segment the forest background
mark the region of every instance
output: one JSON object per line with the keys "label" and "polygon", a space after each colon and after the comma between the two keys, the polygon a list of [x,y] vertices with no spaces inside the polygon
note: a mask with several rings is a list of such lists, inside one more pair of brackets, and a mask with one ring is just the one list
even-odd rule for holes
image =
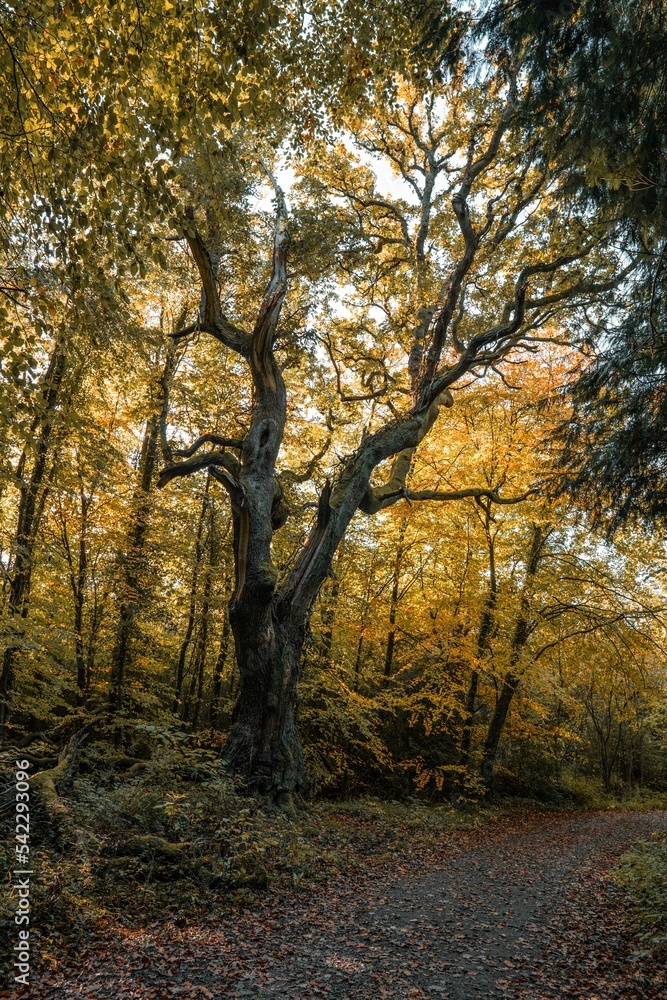
{"label": "forest background", "polygon": [[577,805],[663,793],[667,784],[664,549],[664,148],[664,17],[661,4],[452,5],[273,4],[266,0],[213,5],[152,0],[143,4],[25,3],[1,10],[3,67],[0,427],[1,712],[4,760],[29,759],[44,849],[90,859],[69,888],[81,913],[109,894],[109,871],[121,862],[142,885],[156,867],[180,865],[183,894],[261,886],[285,842],[245,792],[290,810],[303,796],[328,800],[364,796],[461,806],[504,795]]}

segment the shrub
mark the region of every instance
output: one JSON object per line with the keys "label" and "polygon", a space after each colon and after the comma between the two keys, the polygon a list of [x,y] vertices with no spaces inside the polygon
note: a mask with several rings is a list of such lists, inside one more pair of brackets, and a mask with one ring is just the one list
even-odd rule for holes
{"label": "shrub", "polygon": [[667,952],[667,835],[656,835],[650,839],[638,841],[621,859],[615,873],[616,880],[627,896],[633,924],[639,940],[646,946],[645,955],[649,951]]}

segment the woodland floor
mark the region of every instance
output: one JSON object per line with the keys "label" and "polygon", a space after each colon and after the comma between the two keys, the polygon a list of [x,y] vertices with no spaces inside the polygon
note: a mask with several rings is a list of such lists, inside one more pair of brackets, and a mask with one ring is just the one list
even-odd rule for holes
{"label": "woodland floor", "polygon": [[444,833],[437,845],[398,856],[352,877],[342,877],[316,888],[287,893],[269,890],[248,907],[212,924],[180,928],[173,922],[118,933],[84,955],[67,957],[30,989],[33,997],[168,1000],[255,998],[362,1000],[366,998],[446,998],[450,1000],[567,998],[649,1000],[667,997],[667,968],[654,960],[634,958],[620,895],[609,872],[620,855],[637,838],[667,828],[667,813],[618,811],[515,814],[478,829]]}

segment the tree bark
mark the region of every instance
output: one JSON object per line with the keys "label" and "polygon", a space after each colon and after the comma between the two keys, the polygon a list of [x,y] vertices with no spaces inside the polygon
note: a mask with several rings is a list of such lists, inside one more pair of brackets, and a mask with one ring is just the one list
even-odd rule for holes
{"label": "tree bark", "polygon": [[87,688],[87,674],[84,648],[83,627],[83,617],[87,571],[87,542],[83,522],[86,514],[82,510],[82,527],[79,542],[79,553],[74,602],[75,657],[77,677],[77,685],[82,694]]}
{"label": "tree bark", "polygon": [[389,621],[383,672],[385,678],[390,678],[392,671],[393,659],[395,644],[396,630],[395,626],[399,601],[400,585],[402,563],[405,550],[405,542],[406,522],[402,521],[399,531],[392,577],[392,586],[390,602]]}
{"label": "tree bark", "polygon": [[[600,770],[604,788],[606,792],[611,791],[613,772],[617,760],[622,734],[622,723],[617,720],[617,737],[614,743],[612,736],[614,717],[613,707],[614,693],[611,686],[603,708],[600,712],[596,708],[596,698],[593,684],[584,703],[591,719],[598,742],[598,749],[600,764]],[[602,699],[598,697],[598,705]]]}
{"label": "tree bark", "polygon": [[208,632],[210,609],[211,585],[211,569],[210,564],[207,570],[204,584],[201,617],[201,625],[197,643],[197,652],[193,672],[193,680],[197,679],[193,691],[195,695],[192,721],[193,729],[197,726],[202,703],[208,638]]}
{"label": "tree bark", "polygon": [[240,691],[232,716],[232,724],[224,749],[224,757],[236,773],[246,778],[249,786],[256,793],[269,796],[278,803],[285,802],[302,787],[304,779],[304,763],[302,746],[296,725],[297,683],[305,630],[294,629],[289,623],[274,620],[271,609],[236,604],[229,612],[235,639],[240,680]]}
{"label": "tree bark", "polygon": [[551,531],[550,527],[534,525],[519,613],[516,621],[511,643],[509,669],[505,676],[487,732],[480,772],[482,779],[487,786],[492,782],[499,745],[511,703],[520,682],[520,674],[515,671],[522,652],[530,634],[530,622],[529,617],[531,589],[543,555],[545,543]]}
{"label": "tree bark", "polygon": [[364,616],[359,636],[357,645],[353,675],[354,679],[353,684],[353,690],[358,693],[360,672],[362,660],[364,635],[366,623],[366,616]]}
{"label": "tree bark", "polygon": [[511,702],[520,682],[520,678],[508,672],[505,676],[487,732],[484,748],[484,755],[482,760],[481,775],[486,785],[492,781],[494,772],[496,759],[501,736],[504,728]]}
{"label": "tree bark", "polygon": [[133,510],[127,538],[124,571],[122,575],[119,617],[112,656],[109,707],[111,712],[118,712],[123,704],[126,674],[131,655],[131,646],[136,620],[142,608],[141,582],[144,571],[145,549],[153,500],[153,481],[159,451],[162,414],[167,404],[169,385],[176,366],[176,353],[170,345],[146,425],[139,464],[139,477],[133,500]]}
{"label": "tree bark", "polygon": [[366,586],[363,598],[363,610],[361,615],[360,628],[353,671],[353,688],[356,693],[358,690],[362,664],[363,662],[363,649],[366,630],[372,606],[372,599],[371,594],[376,564],[377,552],[374,551],[368,571]]}
{"label": "tree bark", "polygon": [[[316,521],[282,589],[275,591],[276,572],[271,559],[271,512],[273,505],[273,486],[266,470],[260,478],[254,454],[253,430],[262,437],[262,421],[256,418],[243,449],[243,460],[236,483],[229,484],[234,528],[236,588],[230,603],[230,620],[235,640],[240,689],[223,755],[234,771],[246,777],[251,790],[281,801],[300,789],[303,782],[303,751],[295,722],[300,658],[313,603],[330,572],[334,556],[356,510],[374,513],[384,504],[384,495],[370,489],[370,476],[376,465],[393,454],[414,448],[430,429],[437,414],[438,404],[366,439],[365,445],[346,462],[333,490],[328,482],[320,495]],[[395,497],[392,479],[387,491]],[[404,460],[399,453],[393,467]]]}
{"label": "tree bark", "polygon": [[88,535],[89,515],[95,488],[91,485],[90,493],[86,495],[83,473],[80,462],[80,455],[77,455],[79,486],[79,504],[80,508],[78,550],[76,558],[70,540],[65,510],[60,509],[61,531],[61,539],[69,571],[69,576],[74,605],[74,629],[76,677],[80,700],[89,687],[94,643],[98,626],[98,610],[96,601],[93,611],[88,642],[88,655],[86,655],[86,643],[84,637],[84,614],[89,576],[89,562]]}
{"label": "tree bark", "polygon": [[321,635],[318,653],[318,661],[321,669],[328,669],[331,664],[334,630],[337,608],[340,592],[340,573],[342,561],[344,554],[345,544],[344,539],[339,546],[336,561],[336,573],[334,574],[330,592],[322,607],[321,616]]}
{"label": "tree bark", "polygon": [[131,520],[125,557],[125,564],[121,585],[121,600],[112,661],[109,706],[112,712],[120,711],[123,703],[126,672],[131,653],[131,643],[136,619],[141,609],[142,599],[140,584],[144,564],[144,551],[151,508],[151,486],[157,454],[157,419],[152,417],[147,421],[142,447],[139,471],[139,482],[134,498],[134,509]]}
{"label": "tree bark", "polygon": [[174,696],[172,703],[172,712],[177,713],[181,707],[181,697],[187,653],[191,642],[196,620],[196,601],[199,572],[203,553],[201,544],[206,511],[207,501],[210,484],[210,477],[207,477],[205,491],[200,511],[195,542],[195,562],[193,568],[191,581],[189,606],[186,630],[179,652],[175,685]]}
{"label": "tree bark", "polygon": [[330,666],[332,653],[334,629],[336,617],[336,612],[340,591],[340,582],[337,577],[332,584],[330,593],[321,614],[321,619],[322,629],[319,649],[318,654],[318,659],[321,667],[326,669]]}
{"label": "tree bark", "polygon": [[97,644],[104,615],[104,604],[106,595],[102,595],[101,600],[98,591],[97,584],[94,573],[91,574],[92,580],[93,597],[88,639],[86,646],[86,688],[90,689],[97,650]]}
{"label": "tree bark", "polygon": [[27,446],[23,451],[15,474],[20,484],[20,496],[14,547],[15,551],[9,590],[8,610],[12,621],[16,623],[7,637],[0,680],[0,727],[3,731],[8,718],[16,664],[23,639],[24,631],[18,620],[26,618],[28,613],[34,546],[43,508],[41,500],[57,411],[56,407],[61,395],[61,389],[67,368],[66,343],[61,337],[55,344],[43,381],[39,409],[29,430],[34,437],[34,460],[30,474],[26,477]]}
{"label": "tree bark", "polygon": [[81,485],[79,493],[81,509],[79,533],[78,555],[75,561],[70,543],[65,514],[62,515],[62,541],[69,569],[70,583],[74,604],[74,625],[75,659],[77,686],[81,695],[88,687],[88,673],[85,652],[83,621],[88,569],[87,524],[87,516],[90,502]]}
{"label": "tree bark", "polygon": [[[495,558],[495,534],[491,529],[492,518],[490,503],[484,506],[484,527],[489,563],[489,587],[480,621],[477,645],[477,658],[479,662],[486,652],[494,629],[498,587]],[[475,668],[471,672],[465,704],[465,713],[461,741],[459,787],[464,789],[468,770],[479,680],[479,671]]]}
{"label": "tree bark", "polygon": [[225,614],[221,636],[219,649],[214,670],[214,674],[211,700],[209,714],[209,719],[210,725],[216,729],[219,723],[220,705],[224,672],[229,650],[231,629],[230,628],[228,615]]}

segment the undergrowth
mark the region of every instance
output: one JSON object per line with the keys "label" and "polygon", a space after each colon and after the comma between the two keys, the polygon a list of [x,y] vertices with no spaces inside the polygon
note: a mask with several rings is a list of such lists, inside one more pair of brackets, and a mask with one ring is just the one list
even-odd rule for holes
{"label": "undergrowth", "polygon": [[615,873],[615,879],[627,897],[632,926],[642,947],[641,955],[654,952],[667,956],[667,835],[659,834],[648,839],[638,841],[621,859]]}
{"label": "undergrowth", "polygon": [[[82,949],[87,942],[119,925],[134,927],[159,918],[176,920],[181,925],[214,918],[266,891],[303,890],[343,873],[352,874],[410,849],[430,846],[444,830],[476,826],[500,814],[497,806],[458,808],[414,802],[384,802],[374,798],[300,804],[288,812],[258,806],[226,772],[217,747],[195,745],[177,734],[154,734],[139,726],[134,744],[120,752],[109,739],[92,742],[78,751],[76,771],[60,793],[67,807],[74,839],[67,844],[47,826],[35,800],[32,807],[33,830],[31,860],[33,868],[31,936],[39,962],[49,962],[65,949]],[[10,940],[15,903],[9,891],[0,900],[0,939]],[[10,827],[6,825],[0,856],[4,871],[11,872],[13,846]],[[37,744],[30,747],[37,755],[50,750]]]}
{"label": "undergrowth", "polygon": [[563,803],[588,809],[612,809],[619,808],[640,811],[660,809],[667,809],[667,793],[649,788],[624,785],[620,783],[610,791],[605,790],[601,782],[589,776],[564,773],[561,777],[558,787],[559,797]]}
{"label": "undergrowth", "polygon": [[[57,789],[67,812],[67,836],[48,822],[36,795],[31,803],[31,862],[33,868],[31,938],[38,961],[47,963],[64,950],[83,950],[87,943],[119,926],[138,927],[155,920],[175,919],[180,925],[211,920],[265,892],[301,891],[344,874],[349,876],[410,852],[436,845],[444,832],[481,825],[512,809],[545,808],[544,803],[527,799],[484,802],[426,804],[423,800],[387,801],[372,797],[299,803],[290,812],[259,806],[225,770],[215,739],[127,723],[120,734],[103,727],[73,752],[74,765]],[[661,808],[666,803],[647,797],[622,801],[603,796],[589,785],[573,787],[570,802],[585,807]],[[53,744],[35,742],[21,754],[34,760],[33,772],[55,766],[59,755]],[[11,891],[0,895],[0,940],[10,942],[15,904]],[[11,873],[13,854],[11,809],[4,809],[0,861]],[[650,862],[643,846],[632,863],[622,870],[644,876],[640,891],[647,892]],[[667,849],[663,843],[649,849],[663,851],[662,903],[667,891]],[[4,754],[0,764],[10,772],[13,756]],[[651,896],[646,913],[655,911],[660,898]],[[666,917],[655,933],[667,934]]]}

